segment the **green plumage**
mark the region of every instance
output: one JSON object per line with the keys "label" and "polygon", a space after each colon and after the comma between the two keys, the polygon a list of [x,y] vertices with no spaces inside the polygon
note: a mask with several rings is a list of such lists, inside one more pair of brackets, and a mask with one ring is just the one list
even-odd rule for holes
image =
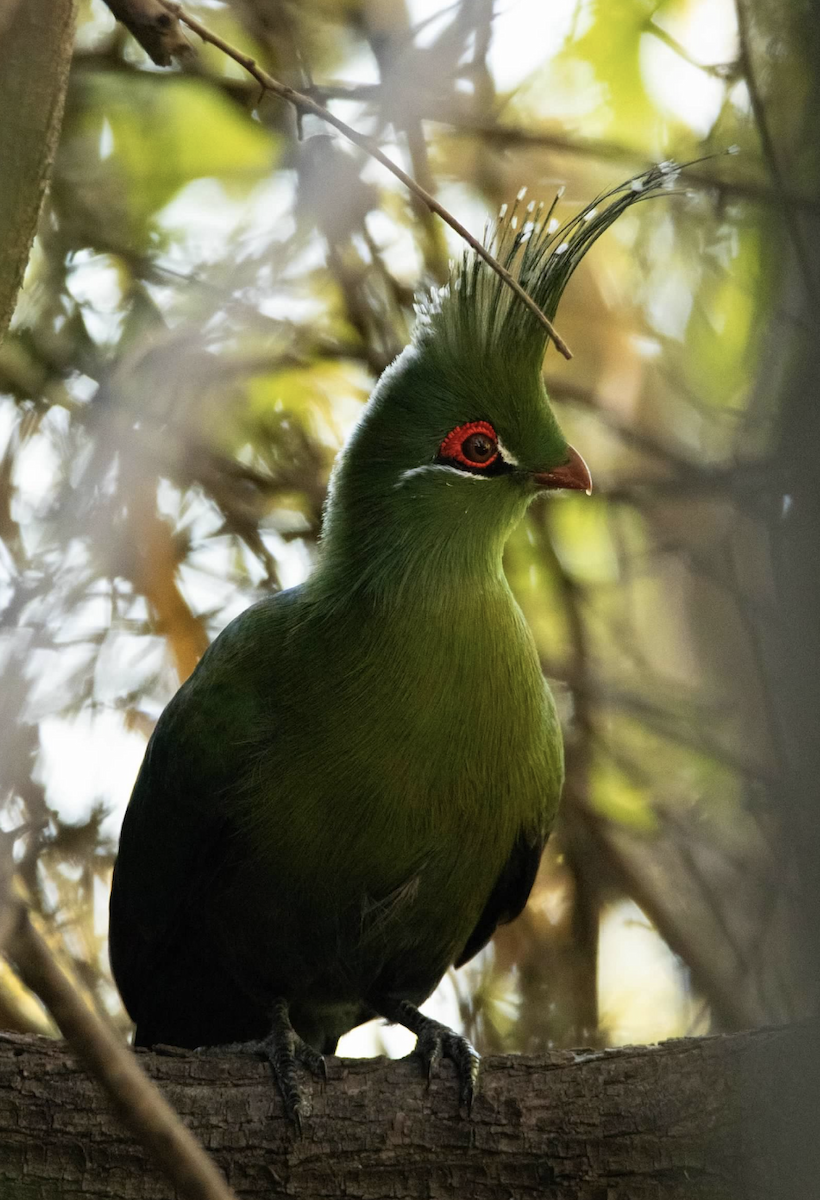
{"label": "green plumage", "polygon": [[[296,1034],[320,1051],[329,1051],[342,1033],[375,1014],[392,1015],[398,1002],[422,1003],[450,965],[476,952],[498,924],[523,908],[559,802],[563,771],[560,729],[529,630],[503,576],[502,553],[507,536],[540,489],[578,483],[544,483],[570,453],[547,402],[540,373],[544,331],[483,263],[467,258],[447,290],[424,304],[413,343],[384,374],[334,472],[318,566],[306,584],[253,606],[224,630],[164,712],[149,745],[124,823],[111,903],[111,964],[141,1041],[194,1046],[266,1037],[274,1000],[285,1000]],[[628,205],[663,182],[658,172],[642,178],[643,189],[615,191],[602,209],[552,236],[545,219],[522,234],[508,220],[497,237],[500,256],[551,316],[565,284],[589,243]],[[488,465],[441,458],[446,437],[471,422],[487,422],[498,439],[498,456]]]}

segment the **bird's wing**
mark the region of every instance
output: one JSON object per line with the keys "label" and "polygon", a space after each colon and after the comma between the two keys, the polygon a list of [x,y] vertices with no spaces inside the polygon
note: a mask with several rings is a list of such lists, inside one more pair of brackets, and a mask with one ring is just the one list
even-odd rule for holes
{"label": "bird's wing", "polygon": [[[150,771],[143,770],[126,817],[112,884],[110,904],[109,949],[113,973],[128,1008],[136,1020],[142,1008],[142,994],[155,986],[158,971],[167,959],[179,953],[180,942],[184,942],[192,917],[201,907],[202,898],[217,885],[231,834],[228,824],[206,805],[202,806],[197,820],[183,824],[164,812],[167,795]],[[146,827],[154,825],[153,835]]]}
{"label": "bird's wing", "polygon": [[495,884],[478,921],[455,964],[456,968],[462,966],[482,949],[489,941],[499,924],[504,924],[513,920],[523,911],[536,877],[546,838],[521,831],[511,853]]}
{"label": "bird's wing", "polygon": [[[245,612],[215,643],[163,713],[151,739],[124,820],[111,894],[109,948],[114,975],[131,1016],[144,1025],[161,975],[206,973],[207,946],[213,941],[213,922],[219,919],[220,898],[231,886],[235,870],[235,817],[229,784],[235,781],[237,757],[253,762],[263,699],[261,686],[253,686],[253,676],[268,670],[265,654],[275,655],[280,650],[293,600],[282,593]],[[267,738],[272,737],[273,725],[265,711]]]}

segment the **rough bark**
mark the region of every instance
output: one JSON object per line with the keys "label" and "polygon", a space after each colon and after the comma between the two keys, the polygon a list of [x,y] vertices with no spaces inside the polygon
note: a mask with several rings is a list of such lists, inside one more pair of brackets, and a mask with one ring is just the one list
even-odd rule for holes
{"label": "rough bark", "polygon": [[7,328],[26,265],[59,134],[73,38],[75,0],[0,0],[0,193],[0,339]]}
{"label": "rough bark", "polygon": [[[820,1110],[820,1085],[803,1067],[820,1036],[817,1026],[801,1026],[596,1053],[557,1052],[539,1057],[502,1057],[484,1060],[481,1091],[470,1118],[457,1112],[454,1077],[447,1063],[427,1091],[414,1061],[331,1059],[326,1089],[305,1078],[313,1108],[301,1139],[286,1121],[264,1064],[236,1057],[140,1054],[143,1064],[244,1197],[367,1198],[464,1197],[475,1200],[545,1197],[549,1200],[764,1200],[787,1195],[793,1200],[817,1197],[818,1147],[795,1139],[795,1113]],[[0,1037],[0,1193],[4,1200],[171,1200],[172,1193],[109,1113],[98,1092],[59,1042],[11,1034]]]}

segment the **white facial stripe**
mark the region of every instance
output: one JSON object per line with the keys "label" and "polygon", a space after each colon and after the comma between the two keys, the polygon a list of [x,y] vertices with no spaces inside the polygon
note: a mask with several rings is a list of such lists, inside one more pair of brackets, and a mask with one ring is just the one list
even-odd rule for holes
{"label": "white facial stripe", "polygon": [[466,471],[441,463],[431,463],[405,470],[400,475],[393,488],[399,488],[415,477],[429,473],[440,472],[450,473],[461,479],[467,478],[479,481],[490,477]]}
{"label": "white facial stripe", "polygon": [[503,460],[508,464],[512,466],[518,466],[519,463],[515,456],[506,448],[500,439],[497,439],[498,450]]}

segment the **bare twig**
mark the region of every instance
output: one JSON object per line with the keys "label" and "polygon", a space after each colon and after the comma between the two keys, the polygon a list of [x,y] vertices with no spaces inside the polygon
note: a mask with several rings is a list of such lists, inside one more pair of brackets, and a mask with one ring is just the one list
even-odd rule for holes
{"label": "bare twig", "polygon": [[77,1056],[106,1092],[121,1120],[127,1125],[186,1200],[238,1200],[213,1162],[176,1114],[155,1085],[144,1073],[133,1056],[83,1001],[55,961],[47,945],[34,928],[24,906],[20,905],[17,920],[8,940],[6,951],[23,981],[44,1003]]}
{"label": "bare twig", "polygon": [[348,140],[363,150],[382,165],[404,184],[407,189],[450,226],[504,282],[536,317],[545,329],[561,354],[569,360],[573,355],[551,322],[508,270],[502,266],[483,244],[434,197],[390,159],[372,139],[360,133],[308,96],[275,79],[260,67],[252,57],[245,54],[184,11],[175,0],[159,0],[165,8],[207,42],[215,46],[247,70],[263,89],[271,92],[295,107],[300,112],[311,113],[336,129]]}
{"label": "bare twig", "polygon": [[679,41],[650,17],[644,24],[645,31],[663,43],[685,62],[707,74],[724,82],[734,79],[738,71],[738,64],[734,62],[711,64],[704,64],[693,57]]}

